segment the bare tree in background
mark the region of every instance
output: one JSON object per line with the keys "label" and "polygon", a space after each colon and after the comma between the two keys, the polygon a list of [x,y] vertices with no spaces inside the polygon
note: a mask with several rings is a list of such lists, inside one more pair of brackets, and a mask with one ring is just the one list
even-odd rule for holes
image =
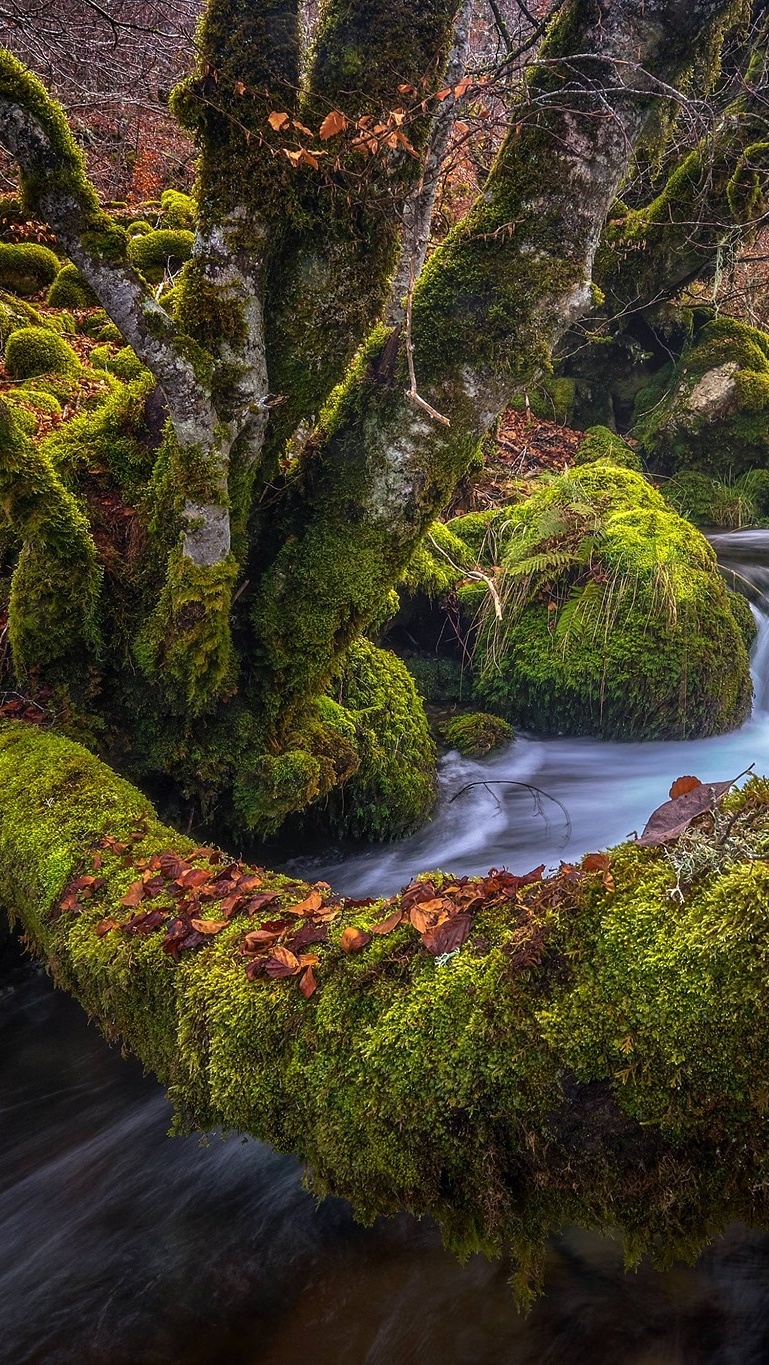
{"label": "bare tree in background", "polygon": [[[13,49],[64,106],[76,136],[86,152],[90,171],[102,194],[112,199],[149,197],[159,185],[188,184],[192,177],[192,146],[166,112],[169,92],[193,59],[195,26],[201,5],[195,0],[0,0],[0,43]],[[15,168],[8,165],[1,168],[9,189],[15,180]]]}

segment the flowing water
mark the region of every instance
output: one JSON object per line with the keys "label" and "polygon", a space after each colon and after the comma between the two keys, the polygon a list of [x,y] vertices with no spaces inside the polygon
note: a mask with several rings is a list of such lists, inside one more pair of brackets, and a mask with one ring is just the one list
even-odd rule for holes
{"label": "flowing water", "polygon": [[[544,1296],[526,1319],[516,1313],[507,1283],[508,1267],[476,1257],[462,1268],[442,1250],[435,1228],[402,1216],[362,1230],[340,1200],[317,1205],[302,1188],[298,1164],[251,1140],[166,1139],[170,1110],[157,1084],[107,1046],[76,1005],[10,951],[0,963],[0,1361],[23,1365],[376,1365],[765,1365],[769,1362],[769,1236],[734,1227],[694,1267],[623,1275],[621,1249],[614,1239],[573,1230],[552,1241]],[[769,532],[744,532],[715,538],[720,560],[740,574],[752,597],[759,630],[754,653],[755,707],[750,721],[731,735],[705,741],[639,744],[520,737],[508,751],[479,763],[448,755],[441,769],[442,798],[434,822],[413,838],[390,848],[292,865],[295,869],[327,876],[347,894],[394,892],[416,872],[437,866],[468,874],[501,864],[520,871],[614,843],[640,827],[683,772],[711,781],[736,776],[751,765],[769,773]]]}

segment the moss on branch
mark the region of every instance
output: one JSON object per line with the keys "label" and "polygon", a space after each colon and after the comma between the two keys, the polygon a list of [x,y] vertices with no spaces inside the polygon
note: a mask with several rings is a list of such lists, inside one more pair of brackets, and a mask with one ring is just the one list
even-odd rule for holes
{"label": "moss on branch", "polygon": [[0,507],[23,546],[10,585],[9,631],[14,671],[23,680],[31,670],[41,671],[47,680],[64,684],[74,692],[85,689],[89,667],[99,655],[100,637],[97,618],[102,572],[87,521],[71,493],[65,488],[47,457],[18,429],[9,405],[0,401]]}

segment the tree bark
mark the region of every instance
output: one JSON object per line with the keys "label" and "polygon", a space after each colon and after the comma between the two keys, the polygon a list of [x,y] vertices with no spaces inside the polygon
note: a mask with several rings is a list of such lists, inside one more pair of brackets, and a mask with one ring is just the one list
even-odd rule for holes
{"label": "tree bark", "polygon": [[[665,1],[621,0],[588,6],[573,0],[560,13],[545,44],[524,105],[516,116],[480,200],[429,261],[413,297],[413,331],[394,351],[392,339],[376,333],[319,436],[312,442],[286,502],[291,537],[263,584],[254,610],[258,655],[275,681],[271,708],[290,712],[323,683],[352,636],[370,621],[432,519],[447,500],[477,444],[511,393],[549,365],[553,344],[592,305],[592,263],[603,226],[661,82],[675,81],[740,9],[728,0]],[[407,365],[410,348],[421,402],[414,401]]]}

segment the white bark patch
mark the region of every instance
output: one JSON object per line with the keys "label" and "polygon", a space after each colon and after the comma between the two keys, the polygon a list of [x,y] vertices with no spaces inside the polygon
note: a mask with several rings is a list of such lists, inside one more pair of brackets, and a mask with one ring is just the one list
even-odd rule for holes
{"label": "white bark patch", "polygon": [[230,522],[228,508],[215,504],[205,504],[187,503],[184,512],[187,528],[183,534],[182,541],[183,554],[197,566],[212,566],[226,559],[230,552]]}

